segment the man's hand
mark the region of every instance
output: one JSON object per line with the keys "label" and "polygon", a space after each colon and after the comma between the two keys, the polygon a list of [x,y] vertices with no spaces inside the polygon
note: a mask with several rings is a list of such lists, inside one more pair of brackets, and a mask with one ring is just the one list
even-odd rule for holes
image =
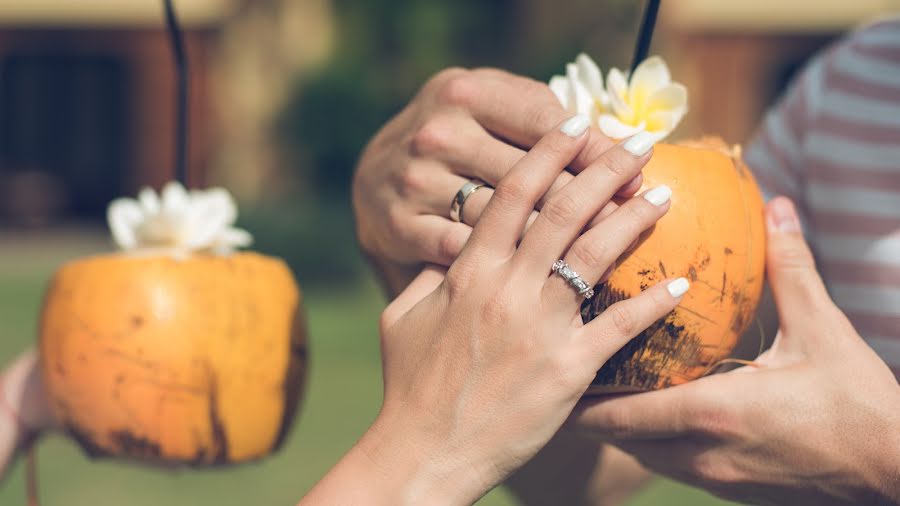
{"label": "man's hand", "polygon": [[870,349],[830,299],[814,265],[813,258],[802,237],[796,213],[790,201],[778,197],[767,208],[768,246],[767,271],[780,316],[781,328],[771,349],[750,366],[668,389],[641,394],[583,401],[570,420],[581,431],[605,439],[637,457],[647,468],[706,489],[722,497],[759,504],[900,504],[900,387],[886,364]]}
{"label": "man's hand", "polygon": [[[468,199],[460,223],[449,220],[450,205],[455,194],[466,181],[475,177],[494,187],[537,140],[573,113],[565,111],[546,84],[495,69],[449,69],[438,74],[427,83],[412,101],[375,136],[362,155],[353,183],[353,198],[359,239],[364,251],[382,272],[393,294],[397,293],[428,263],[447,266],[457,257],[492,194],[490,189],[479,190]],[[611,140],[592,128],[587,147],[568,168],[574,173],[580,172],[613,144]],[[537,207],[574,176],[563,172]],[[623,187],[619,194],[628,197],[640,187],[640,175]],[[606,216],[616,206],[611,202],[600,216]]]}

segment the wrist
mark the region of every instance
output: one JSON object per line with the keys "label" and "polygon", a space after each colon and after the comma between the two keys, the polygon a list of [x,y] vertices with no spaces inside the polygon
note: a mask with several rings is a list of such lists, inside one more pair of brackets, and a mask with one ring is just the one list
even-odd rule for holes
{"label": "wrist", "polygon": [[354,448],[377,475],[379,486],[383,487],[383,497],[392,497],[391,504],[472,504],[497,484],[501,478],[491,479],[495,473],[489,460],[473,454],[479,450],[478,445],[455,445],[449,442],[451,438],[438,435],[428,430],[412,416],[390,417],[382,413]]}
{"label": "wrist", "polygon": [[900,422],[900,405],[894,410],[892,419],[887,420],[881,435],[878,440],[873,457],[869,462],[867,477],[865,481],[866,489],[864,496],[871,497],[871,501],[876,504],[900,504],[900,431],[897,426]]}

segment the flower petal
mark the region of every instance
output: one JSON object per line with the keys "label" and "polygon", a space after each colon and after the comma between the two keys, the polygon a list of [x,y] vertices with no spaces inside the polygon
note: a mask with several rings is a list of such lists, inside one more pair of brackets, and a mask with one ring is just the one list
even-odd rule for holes
{"label": "flower petal", "polygon": [[666,135],[672,132],[687,112],[687,107],[665,110],[657,110],[650,113],[647,118],[647,129],[650,131],[657,131],[662,132]]}
{"label": "flower petal", "polygon": [[573,102],[574,107],[570,105],[569,110],[577,113],[589,115],[595,107],[593,98],[588,90],[579,78],[578,69],[576,65],[571,63],[567,65],[567,77],[572,90]]}
{"label": "flower petal", "polygon": [[596,63],[586,53],[580,53],[575,60],[575,64],[578,70],[579,79],[584,85],[593,97],[597,98],[602,97],[605,93],[603,82],[602,74]]}
{"label": "flower petal", "polygon": [[634,111],[627,102],[628,94],[628,85],[625,77],[623,73],[614,67],[607,76],[607,86],[611,109],[622,121],[629,122],[633,120],[634,115]]}
{"label": "flower petal", "polygon": [[225,254],[230,253],[235,249],[241,247],[249,247],[252,243],[252,236],[246,231],[242,229],[232,227],[225,230],[217,238],[211,248],[216,254]]}
{"label": "flower petal", "polygon": [[158,195],[152,188],[146,187],[138,193],[138,201],[143,209],[144,212],[148,214],[156,214],[160,212],[161,203]]}
{"label": "flower petal", "polygon": [[630,89],[632,92],[636,89],[648,94],[647,96],[671,83],[671,77],[667,66],[660,56],[652,56],[639,64],[630,79]]}
{"label": "flower petal", "polygon": [[180,183],[173,181],[166,184],[162,192],[162,211],[167,214],[172,215],[180,215],[186,212],[190,203],[190,198],[188,193]]}
{"label": "flower petal", "polygon": [[570,110],[570,106],[574,106],[574,100],[571,96],[570,92],[571,88],[569,84],[568,79],[564,76],[557,75],[552,77],[549,83],[550,90],[552,91],[562,105],[564,109]]}
{"label": "flower petal", "polygon": [[128,198],[119,198],[110,203],[107,210],[107,219],[112,235],[114,241],[122,250],[128,250],[137,246],[138,242],[136,229],[142,224],[145,218],[140,206],[136,200]]}
{"label": "flower petal", "polygon": [[616,116],[608,114],[602,114],[599,118],[598,125],[600,130],[606,135],[611,138],[620,140],[631,136],[639,132],[643,131],[645,126],[643,122],[636,126],[628,125],[619,120]]}
{"label": "flower petal", "polygon": [[673,109],[686,108],[688,99],[686,87],[679,83],[672,83],[654,92],[650,97],[648,104],[648,109],[652,110],[657,109]]}

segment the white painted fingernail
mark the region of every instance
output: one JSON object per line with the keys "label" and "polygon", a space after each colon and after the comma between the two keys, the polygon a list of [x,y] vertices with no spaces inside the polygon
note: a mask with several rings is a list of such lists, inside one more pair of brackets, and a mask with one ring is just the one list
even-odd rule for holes
{"label": "white painted fingernail", "polygon": [[560,130],[569,137],[576,138],[582,135],[590,125],[591,122],[589,117],[583,114],[579,114],[574,116],[562,124]]}
{"label": "white painted fingernail", "polygon": [[672,195],[672,189],[666,185],[661,185],[644,193],[643,198],[656,206],[660,206],[668,202]]}
{"label": "white painted fingernail", "polygon": [[623,143],[623,148],[630,153],[636,156],[641,156],[648,152],[655,143],[655,137],[648,132],[643,131],[636,134]]}
{"label": "white painted fingernail", "polygon": [[688,290],[690,286],[689,281],[685,278],[681,277],[671,282],[667,285],[667,289],[670,294],[673,298],[678,298],[685,294]]}

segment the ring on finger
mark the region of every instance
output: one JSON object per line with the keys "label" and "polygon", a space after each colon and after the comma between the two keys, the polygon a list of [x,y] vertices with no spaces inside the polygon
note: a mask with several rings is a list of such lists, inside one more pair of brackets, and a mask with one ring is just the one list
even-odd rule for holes
{"label": "ring on finger", "polygon": [[491,188],[484,182],[477,179],[472,179],[464,184],[456,193],[451,204],[450,219],[455,222],[462,222],[463,207],[467,199],[479,189],[485,187]]}
{"label": "ring on finger", "polygon": [[561,277],[573,287],[579,295],[583,296],[586,300],[591,299],[594,295],[594,291],[591,285],[590,285],[585,281],[573,270],[569,266],[566,262],[560,259],[555,262],[552,267],[552,272],[559,275]]}

